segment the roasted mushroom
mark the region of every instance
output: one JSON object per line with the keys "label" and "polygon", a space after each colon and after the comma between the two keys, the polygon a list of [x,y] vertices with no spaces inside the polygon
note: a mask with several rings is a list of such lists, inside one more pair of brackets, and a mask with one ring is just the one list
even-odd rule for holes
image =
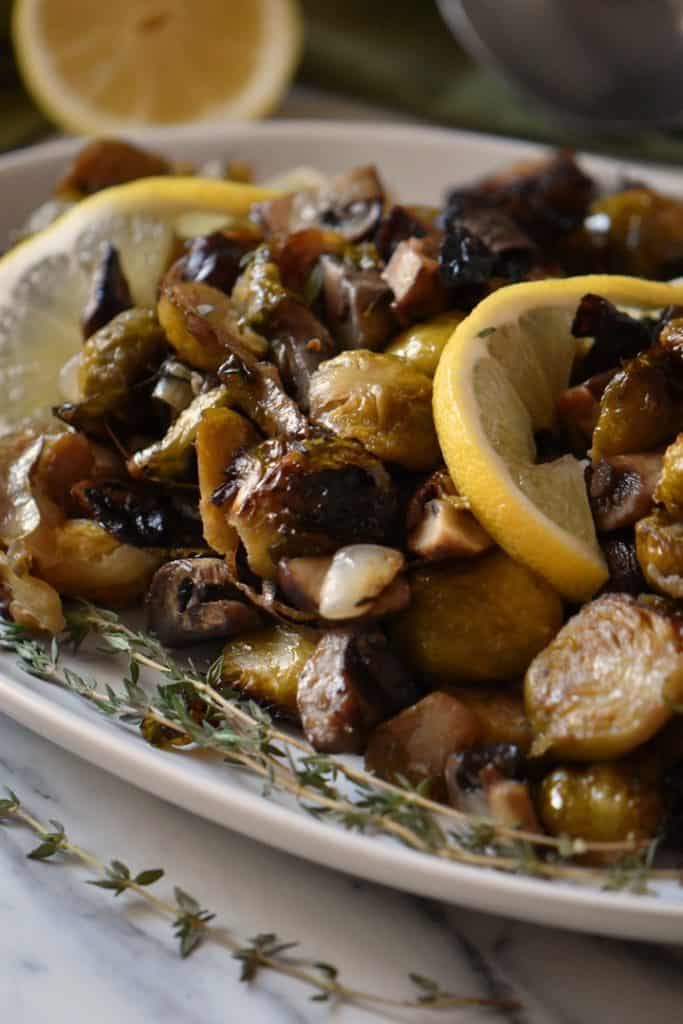
{"label": "roasted mushroom", "polygon": [[82,333],[86,339],[110,322],[115,316],[134,306],[128,283],[122,268],[118,251],[112,244],[106,243],[94,276],[89,297],[83,313],[82,322]]}
{"label": "roasted mushroom", "polygon": [[528,785],[524,778],[525,762],[521,751],[514,744],[498,743],[499,744],[477,746],[456,752],[449,756],[444,769],[449,802],[454,808],[484,819],[488,818],[504,826],[530,832],[541,832]]}
{"label": "roasted mushroom", "polygon": [[344,352],[323,364],[312,378],[310,388],[310,419],[342,438],[360,441],[366,449],[378,457],[413,470],[427,470],[433,468],[441,458],[432,413],[432,388],[430,380],[392,356],[360,350],[352,352]]}
{"label": "roasted mushroom", "polygon": [[548,752],[557,757],[583,761],[612,759],[628,753],[652,737],[671,718],[673,705],[680,699],[683,682],[683,638],[680,619],[661,607],[639,601],[626,594],[608,594],[584,606],[560,631],[554,640],[532,661],[525,678],[525,704],[535,737],[532,751],[536,756]]}
{"label": "roasted mushroom", "polygon": [[441,277],[439,261],[439,245],[437,240],[429,237],[421,239],[412,238],[398,244],[382,275],[394,295],[393,309],[400,323],[406,325],[429,318],[445,310],[449,302],[448,290]]}
{"label": "roasted mushroom", "polygon": [[628,593],[635,597],[647,590],[647,584],[637,557],[636,545],[634,532],[631,528],[604,535],[599,539],[609,574],[609,579],[602,589],[601,593]]}
{"label": "roasted mushroom", "polygon": [[350,242],[357,242],[370,236],[377,226],[382,214],[384,199],[384,190],[374,167],[368,166],[353,169],[339,176],[322,188],[287,195],[255,205],[252,209],[252,217],[271,235],[286,235],[306,228],[317,227],[334,230]]}
{"label": "roasted mushroom", "polygon": [[310,438],[298,441],[271,440],[237,455],[228,470],[226,482],[214,495],[214,502],[224,508],[229,523],[236,529],[245,548],[251,570],[262,578],[276,579],[279,558],[332,552],[348,543],[384,541],[396,526],[397,498],[390,477],[380,462],[362,449],[360,445],[335,439]]}
{"label": "roasted mushroom", "polygon": [[493,546],[493,540],[478,522],[469,508],[468,502],[459,495],[447,471],[442,469],[435,471],[418,490],[409,503],[406,521],[408,532],[406,543],[409,551],[418,557],[430,561],[438,561],[448,558],[469,558],[482,553]]}
{"label": "roasted mushroom", "polygon": [[632,358],[648,348],[654,339],[652,319],[636,319],[599,295],[588,293],[582,299],[575,315],[571,330],[575,338],[592,338],[592,343],[586,354],[579,361],[578,370],[583,380],[619,366],[623,360]]}
{"label": "roasted mushroom", "polygon": [[337,348],[327,328],[304,304],[288,295],[273,312],[263,331],[269,339],[274,356],[284,384],[305,413],[309,407],[309,395],[311,378],[320,365],[336,353]]}
{"label": "roasted mushroom", "polygon": [[245,225],[240,227],[230,227],[194,238],[188,245],[186,253],[181,264],[180,275],[184,281],[202,282],[229,295],[233,288],[242,268],[242,264],[247,254],[256,248],[262,240],[260,233],[252,226]]}
{"label": "roasted mushroom", "polygon": [[315,749],[324,752],[363,752],[372,728],[389,715],[413,702],[418,694],[412,681],[399,661],[389,648],[382,632],[339,629],[325,634],[301,672],[297,695],[297,703],[304,732]]}
{"label": "roasted mushroom", "polygon": [[444,770],[448,756],[454,752],[468,749],[478,742],[480,737],[480,726],[476,715],[455,697],[438,691],[428,695],[378,727],[370,738],[365,755],[366,767],[381,777],[394,782],[407,779],[413,786],[430,782],[430,793],[437,798],[445,797]]}
{"label": "roasted mushroom", "polygon": [[111,139],[97,139],[84,146],[77,154],[73,163],[59,183],[56,190],[58,195],[80,197],[89,195],[102,189],[128,182],[139,178],[170,174],[171,167],[167,160],[155,153],[142,149],[124,141]]}
{"label": "roasted mushroom", "polygon": [[613,456],[599,461],[591,467],[589,482],[589,496],[596,527],[600,532],[609,532],[631,526],[651,511],[654,501],[654,494],[662,468],[662,456],[656,452],[642,455],[629,455]]}
{"label": "roasted mushroom", "polygon": [[396,329],[396,322],[390,306],[394,296],[377,268],[356,268],[351,261],[328,255],[321,258],[322,286],[325,318],[340,349],[357,349],[376,350],[383,347]]}
{"label": "roasted mushroom", "polygon": [[232,585],[229,572],[224,561],[217,558],[178,559],[163,566],[155,573],[147,595],[146,608],[148,626],[163,644],[173,647],[182,647],[205,641],[225,638],[256,629],[262,624],[257,611],[246,603]]}

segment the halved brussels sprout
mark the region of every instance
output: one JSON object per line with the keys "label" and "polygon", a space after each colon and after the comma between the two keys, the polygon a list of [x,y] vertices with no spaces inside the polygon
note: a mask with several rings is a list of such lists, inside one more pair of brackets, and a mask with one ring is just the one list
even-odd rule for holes
{"label": "halved brussels sprout", "polygon": [[466,314],[462,312],[450,311],[436,316],[429,320],[413,325],[399,334],[385,350],[386,354],[395,356],[403,361],[414,370],[429,377],[433,377],[442,352],[447,342]]}
{"label": "halved brussels sprout", "polygon": [[223,677],[224,681],[250,699],[273,706],[280,711],[293,718],[298,718],[297,701],[297,690],[299,677],[304,666],[315,650],[319,637],[316,631],[304,626],[278,624],[269,626],[228,642],[223,651]]}

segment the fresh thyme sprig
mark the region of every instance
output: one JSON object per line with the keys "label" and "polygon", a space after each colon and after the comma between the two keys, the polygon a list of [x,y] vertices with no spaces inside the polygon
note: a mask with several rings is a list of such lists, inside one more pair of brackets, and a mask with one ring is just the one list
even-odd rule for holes
{"label": "fresh thyme sprig", "polygon": [[72,842],[61,824],[51,821],[54,831],[26,810],[15,793],[7,788],[8,797],[0,800],[0,825],[12,820],[23,823],[39,837],[40,845],[26,855],[31,860],[48,860],[60,855],[69,856],[95,872],[96,877],[86,883],[111,892],[116,897],[129,892],[142,899],[149,908],[169,919],[182,957],[186,958],[206,940],[213,940],[230,952],[233,958],[241,963],[240,981],[252,982],[262,970],[269,970],[297,980],[312,990],[312,1000],[409,1009],[425,1006],[435,1010],[469,1007],[504,1009],[516,1009],[520,1005],[513,1001],[494,1000],[458,996],[443,989],[435,980],[413,973],[408,976],[415,988],[415,999],[393,999],[349,987],[341,979],[337,968],[324,961],[295,958],[290,955],[300,943],[281,939],[274,933],[262,933],[244,942],[226,928],[214,924],[215,914],[204,908],[194,896],[177,886],[173,890],[173,900],[162,898],[149,890],[165,877],[163,869],[147,869],[134,874],[124,862],[115,858],[108,863]]}
{"label": "fresh thyme sprig", "polygon": [[[422,790],[389,783],[337,759],[314,753],[305,742],[275,727],[269,714],[257,704],[241,700],[239,694],[221,688],[222,664],[219,658],[202,673],[190,662],[180,665],[156,638],[128,627],[112,612],[83,605],[69,611],[66,641],[77,647],[93,632],[104,646],[98,649],[110,655],[126,655],[129,660],[119,693],[107,686],[102,692],[94,679],[85,678],[60,662],[61,644],[54,640],[48,648],[13,624],[1,625],[0,643],[16,652],[23,667],[31,674],[63,686],[94,704],[100,711],[127,724],[139,724],[146,739],[155,745],[170,746],[191,743],[215,752],[261,778],[265,796],[279,791],[290,794],[311,814],[355,830],[388,835],[421,852],[472,865],[593,884],[610,882],[605,870],[571,862],[588,852],[618,858],[623,867],[623,884],[641,892],[643,866],[651,862],[650,844],[641,842],[595,843],[539,835],[481,820],[431,801]],[[140,684],[141,666],[161,674],[162,680],[150,697]],[[678,878],[676,873],[647,868],[648,877]],[[352,793],[338,787],[340,777],[353,785]]]}

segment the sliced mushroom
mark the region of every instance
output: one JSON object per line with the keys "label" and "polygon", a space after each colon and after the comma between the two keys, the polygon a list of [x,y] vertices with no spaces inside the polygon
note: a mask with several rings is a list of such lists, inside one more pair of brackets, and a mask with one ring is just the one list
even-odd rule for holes
{"label": "sliced mushroom", "polygon": [[436,226],[436,218],[438,211],[433,208],[395,205],[388,212],[381,222],[375,237],[375,243],[379,252],[384,259],[388,261],[400,243],[411,238],[420,238],[430,235],[441,237],[442,233]]}
{"label": "sliced mushroom", "polygon": [[381,349],[396,330],[396,320],[390,307],[393,297],[391,290],[377,268],[357,269],[343,260],[333,256],[324,256],[320,261],[323,277],[323,296],[326,320],[341,349]]}
{"label": "sliced mushroom", "polygon": [[468,749],[479,741],[481,729],[477,716],[459,700],[449,694],[437,691],[421,699],[378,727],[370,738],[365,757],[366,766],[381,777],[391,781],[404,777],[415,785],[430,781],[432,796],[445,797],[444,770],[447,758],[451,753]]}
{"label": "sliced mushroom", "polygon": [[404,325],[430,317],[444,310],[448,304],[448,291],[441,278],[438,256],[439,252],[438,242],[431,238],[411,239],[399,243],[381,276],[392,290],[394,297],[393,308],[400,322]]}
{"label": "sliced mushroom", "polygon": [[324,635],[299,677],[297,704],[305,734],[316,750],[333,753],[358,753],[364,750],[371,731],[384,718],[417,699],[417,689],[399,661],[390,650],[383,634],[375,630],[363,632],[340,628]]}
{"label": "sliced mushroom", "polygon": [[122,268],[118,251],[112,243],[105,243],[101,260],[95,272],[90,293],[82,317],[82,331],[84,339],[88,338],[122,312],[133,307],[133,301],[128,283]]}
{"label": "sliced mushroom", "polygon": [[182,262],[181,276],[184,281],[203,282],[229,295],[241,271],[243,261],[245,256],[259,245],[262,240],[260,233],[254,228],[249,226],[241,228],[233,228],[216,231],[193,239]]}
{"label": "sliced mushroom", "polygon": [[440,253],[441,274],[444,281],[451,285],[483,285],[493,276],[502,277],[508,280],[520,280],[528,274],[538,256],[538,249],[526,233],[503,211],[480,198],[464,197],[456,204],[451,204],[446,219],[446,232]]}
{"label": "sliced mushroom", "polygon": [[288,295],[277,306],[270,317],[264,332],[270,341],[283,381],[303,411],[308,410],[310,379],[320,364],[336,354],[336,346],[328,330],[304,303]]}
{"label": "sliced mushroom", "polygon": [[589,496],[593,515],[598,531],[609,532],[622,529],[635,523],[650,512],[654,503],[654,494],[662,469],[663,455],[658,453],[613,456],[601,459],[590,469]]}
{"label": "sliced mushroom", "polygon": [[329,184],[317,189],[309,189],[257,204],[252,209],[252,216],[270,235],[287,234],[315,226],[332,229],[345,237],[348,241],[355,242],[369,237],[375,229],[381,218],[384,200],[384,189],[374,167],[366,166],[353,169],[332,180]]}
{"label": "sliced mushroom", "polygon": [[164,644],[174,647],[182,647],[205,641],[225,638],[258,628],[262,622],[256,610],[245,604],[233,586],[225,562],[217,558],[199,558],[192,560],[177,560],[166,564],[156,572],[149,589],[146,605],[148,626]]}
{"label": "sliced mushroom", "polygon": [[473,557],[489,549],[494,542],[469,509],[468,503],[459,494],[448,472],[442,468],[431,474],[414,495],[409,504],[406,518],[408,550],[418,557],[432,562],[450,558],[460,558]]}

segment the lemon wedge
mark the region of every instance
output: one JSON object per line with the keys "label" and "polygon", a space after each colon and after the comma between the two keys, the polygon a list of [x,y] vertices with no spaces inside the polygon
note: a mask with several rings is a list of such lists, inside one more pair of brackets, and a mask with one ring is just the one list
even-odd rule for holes
{"label": "lemon wedge", "polygon": [[640,279],[606,275],[589,275],[561,280],[547,280],[504,287],[483,300],[455,331],[441,357],[434,381],[434,412],[440,444],[450,473],[480,522],[506,552],[544,577],[566,598],[579,602],[592,596],[607,579],[607,570],[595,533],[584,480],[584,463],[569,455],[550,462],[536,464],[535,432],[551,427],[555,402],[568,381],[577,346],[570,327],[581,297],[591,291],[619,305],[646,312],[683,302],[683,285],[658,283]]}
{"label": "lemon wedge", "polygon": [[16,0],[12,31],[15,52],[24,81],[40,108],[63,129],[84,134],[119,133],[154,124],[188,123],[203,120],[236,120],[260,117],[275,107],[294,72],[301,49],[301,20],[296,0],[119,0],[114,4],[98,4],[88,0]]}
{"label": "lemon wedge", "polygon": [[169,177],[145,179],[99,192],[74,206],[49,227],[14,247],[0,261],[0,429],[58,400],[56,378],[61,367],[82,345],[80,319],[104,242],[115,244],[136,305],[154,306],[158,282],[172,258],[179,235],[184,236],[189,225],[215,226],[247,213],[251,204],[274,194],[271,190],[214,179]]}

